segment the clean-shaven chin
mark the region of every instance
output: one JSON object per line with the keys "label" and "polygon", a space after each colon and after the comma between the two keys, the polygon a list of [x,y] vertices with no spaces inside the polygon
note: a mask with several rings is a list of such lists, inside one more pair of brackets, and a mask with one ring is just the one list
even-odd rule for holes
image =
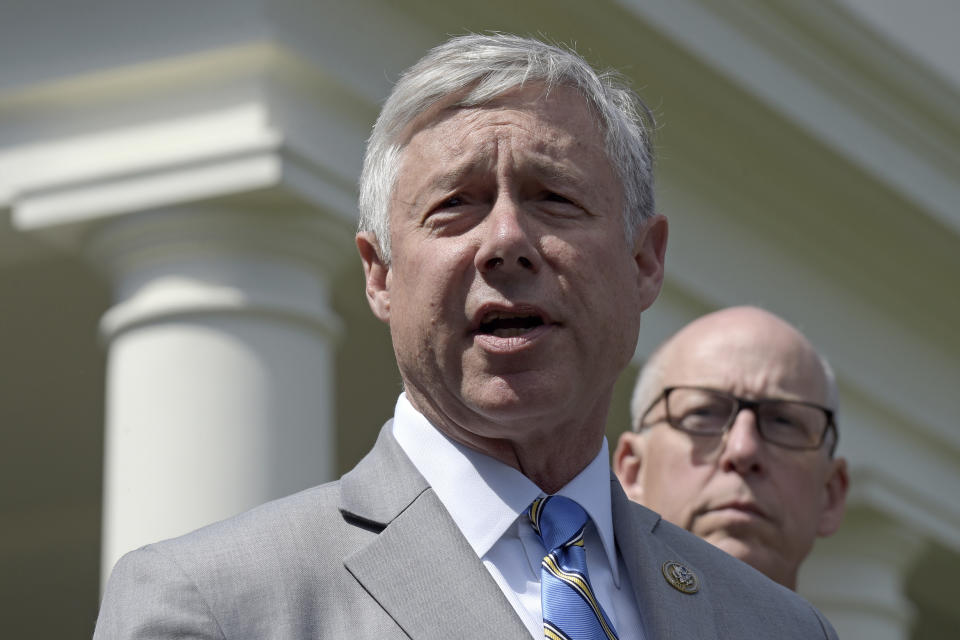
{"label": "clean-shaven chin", "polygon": [[[752,504],[730,503],[716,506],[704,511],[697,516],[694,530],[698,529],[703,532],[723,531],[734,532],[745,532],[770,527],[773,523],[769,516],[757,506]],[[701,533],[705,537],[709,536]]]}

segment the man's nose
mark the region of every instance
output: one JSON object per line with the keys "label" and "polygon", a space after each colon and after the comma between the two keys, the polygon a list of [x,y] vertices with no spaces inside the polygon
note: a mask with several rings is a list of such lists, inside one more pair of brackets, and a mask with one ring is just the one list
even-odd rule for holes
{"label": "man's nose", "polygon": [[723,437],[723,447],[721,451],[719,463],[724,471],[736,471],[741,474],[762,471],[762,452],[764,445],[759,429],[756,412],[751,409],[744,408],[739,411],[732,424]]}
{"label": "man's nose", "polygon": [[535,272],[540,269],[540,259],[539,250],[528,228],[529,224],[519,203],[511,195],[503,194],[495,202],[482,226],[482,234],[481,244],[475,257],[475,264],[478,271],[485,274],[500,272],[508,273],[516,270]]}

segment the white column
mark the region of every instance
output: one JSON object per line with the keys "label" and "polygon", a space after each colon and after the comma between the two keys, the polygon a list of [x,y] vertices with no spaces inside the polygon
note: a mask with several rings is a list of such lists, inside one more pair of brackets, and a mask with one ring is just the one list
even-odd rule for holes
{"label": "white column", "polygon": [[147,543],[179,534],[232,515],[266,501],[331,479],[334,468],[334,342],[341,325],[329,307],[329,277],[353,241],[343,223],[281,212],[224,211],[198,208],[136,214],[110,223],[91,240],[91,253],[112,279],[115,305],[102,318],[101,330],[108,349],[102,572],[103,581],[122,553]]}
{"label": "white column", "polygon": [[838,533],[817,543],[816,550],[802,567],[799,579],[799,592],[821,610],[835,627],[839,637],[845,640],[909,640],[914,608],[905,594],[905,580],[923,545],[923,538],[903,525],[873,511],[859,510],[848,515]]}

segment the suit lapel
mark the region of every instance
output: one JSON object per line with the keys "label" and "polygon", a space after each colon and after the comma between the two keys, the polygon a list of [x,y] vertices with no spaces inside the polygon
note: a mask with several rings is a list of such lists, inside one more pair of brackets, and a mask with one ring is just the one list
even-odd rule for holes
{"label": "suit lapel", "polygon": [[[629,501],[616,479],[612,477],[611,490],[615,539],[627,569],[644,626],[646,638],[651,640],[661,638],[694,638],[705,640],[717,637],[711,602],[710,584],[705,573],[660,539],[655,532],[661,518],[653,512]],[[684,593],[671,586],[663,575],[662,564],[671,561],[679,562],[694,571],[700,583],[699,592],[692,594]]]}
{"label": "suit lapel", "polygon": [[451,638],[526,637],[527,631],[503,594],[438,499],[392,437],[390,422],[384,428],[373,451],[341,481],[342,510],[346,514],[383,530],[370,542],[345,559],[345,567],[413,640]]}

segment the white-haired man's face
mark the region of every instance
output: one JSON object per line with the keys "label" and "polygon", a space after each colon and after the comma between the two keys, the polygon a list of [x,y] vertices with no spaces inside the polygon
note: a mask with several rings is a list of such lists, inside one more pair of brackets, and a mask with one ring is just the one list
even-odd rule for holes
{"label": "white-haired man's face", "polygon": [[[727,431],[721,436],[692,435],[667,423],[666,404],[661,397],[648,412],[639,433],[624,433],[614,456],[614,468],[628,496],[791,588],[795,588],[798,569],[817,537],[833,534],[841,522],[848,482],[845,461],[829,456],[833,434],[828,431],[820,448],[804,450],[786,448],[761,437],[755,411],[741,410]],[[688,326],[665,348],[661,356],[662,387],[689,385],[711,388],[753,400],[771,398],[827,404],[827,383],[819,360],[802,335],[776,317],[757,310],[724,315]],[[671,415],[682,409],[672,405]]]}
{"label": "white-haired man's face", "polygon": [[606,155],[602,136],[585,101],[572,89],[558,86],[547,95],[539,85],[513,91],[484,106],[429,112],[404,150],[393,198],[391,215],[392,263],[380,261],[369,233],[357,235],[365,265],[368,297],[376,315],[389,323],[398,364],[409,400],[448,436],[518,468],[544,487],[560,486],[597,454],[614,381],[633,353],[641,311],[653,303],[661,283],[666,227],[663,218],[653,218],[630,243],[624,234],[622,185]]}

